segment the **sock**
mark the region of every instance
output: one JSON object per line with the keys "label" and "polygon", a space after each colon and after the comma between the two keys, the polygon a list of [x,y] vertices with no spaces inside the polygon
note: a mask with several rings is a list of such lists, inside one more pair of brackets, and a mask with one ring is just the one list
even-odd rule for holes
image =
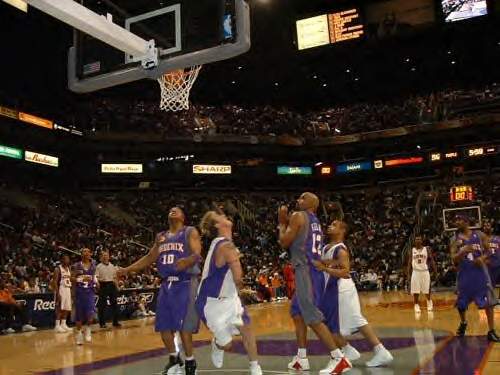
{"label": "sock", "polygon": [[380,351],[384,349],[384,347],[382,343],[381,343],[377,345],[373,348],[374,353],[378,353]]}
{"label": "sock", "polygon": [[297,354],[298,357],[303,359],[307,358],[307,349],[305,348],[299,348]]}
{"label": "sock", "polygon": [[250,364],[250,368],[253,369],[257,368],[259,366],[258,361],[251,361],[249,362]]}
{"label": "sock", "polygon": [[348,343],[340,349],[344,352],[346,351],[344,350],[351,348],[352,346]]}
{"label": "sock", "polygon": [[194,356],[188,356],[190,357],[186,357],[185,360],[188,361],[193,361],[194,360]]}
{"label": "sock", "polygon": [[60,320],[56,320],[55,323],[55,328],[59,327],[61,325],[61,321]]}
{"label": "sock", "polygon": [[344,357],[344,354],[339,350],[341,349],[336,349],[330,352],[331,358],[340,358]]}
{"label": "sock", "polygon": [[169,353],[169,356],[173,357],[177,357],[178,353],[176,352],[172,353]]}

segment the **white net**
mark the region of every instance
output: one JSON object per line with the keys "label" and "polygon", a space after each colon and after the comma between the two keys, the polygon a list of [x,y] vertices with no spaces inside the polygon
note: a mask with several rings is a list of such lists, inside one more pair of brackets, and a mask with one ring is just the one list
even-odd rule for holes
{"label": "white net", "polygon": [[170,111],[174,112],[189,109],[189,97],[190,91],[198,75],[202,65],[195,66],[166,73],[158,79],[161,89],[161,96],[160,109],[166,111]]}

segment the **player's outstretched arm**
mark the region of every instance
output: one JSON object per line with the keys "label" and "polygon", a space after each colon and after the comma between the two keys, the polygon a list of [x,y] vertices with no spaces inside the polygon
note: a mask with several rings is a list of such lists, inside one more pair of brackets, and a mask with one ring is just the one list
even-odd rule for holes
{"label": "player's outstretched arm", "polygon": [[132,272],[136,272],[140,271],[155,262],[159,255],[159,248],[158,239],[156,239],[154,244],[147,254],[143,257],[131,265],[125,268],[119,269],[117,272],[118,275],[123,275]]}
{"label": "player's outstretched arm", "polygon": [[288,223],[284,219],[284,211],[289,212],[282,207],[281,206],[279,213],[279,243],[284,249],[288,249],[293,242],[297,236],[300,230],[304,224],[304,215],[300,212],[295,212],[292,214]]}
{"label": "player's outstretched arm", "polygon": [[221,246],[220,250],[225,262],[229,267],[232,273],[234,282],[239,292],[243,288],[244,284],[243,283],[243,273],[240,261],[240,254],[238,250],[233,243],[226,243]]}
{"label": "player's outstretched arm", "polygon": [[196,264],[201,260],[201,253],[202,247],[200,234],[196,228],[194,228],[190,231],[188,240],[190,248],[192,254],[189,257],[180,259],[176,263],[176,268],[178,271],[182,271],[186,269],[190,268]]}

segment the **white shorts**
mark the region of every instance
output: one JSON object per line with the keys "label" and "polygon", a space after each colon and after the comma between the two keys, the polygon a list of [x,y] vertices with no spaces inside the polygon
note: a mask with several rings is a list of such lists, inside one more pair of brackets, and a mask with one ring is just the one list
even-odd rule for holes
{"label": "white shorts", "polygon": [[240,333],[238,328],[244,325],[243,317],[244,311],[240,298],[236,296],[233,298],[224,298],[220,299],[208,297],[204,310],[207,326],[214,335],[216,342],[219,346],[224,346],[230,343],[232,340],[233,335],[237,335]]}
{"label": "white shorts", "polygon": [[421,294],[419,293],[430,294],[430,275],[429,271],[417,271],[413,270],[411,278],[411,294]]}
{"label": "white shorts", "polygon": [[362,314],[358,295],[356,287],[352,279],[339,279],[339,323],[341,335],[348,336],[356,332],[359,328],[369,324]]}
{"label": "white shorts", "polygon": [[71,288],[61,287],[59,290],[59,294],[60,302],[59,307],[61,311],[72,311],[72,307]]}

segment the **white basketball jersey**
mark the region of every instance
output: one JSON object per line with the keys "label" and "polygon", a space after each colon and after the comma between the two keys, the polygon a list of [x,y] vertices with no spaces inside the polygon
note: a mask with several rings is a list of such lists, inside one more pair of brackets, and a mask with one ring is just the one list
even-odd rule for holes
{"label": "white basketball jersey", "polygon": [[426,271],[428,270],[428,255],[427,246],[426,248],[425,246],[420,249],[413,248],[412,251],[412,264],[413,270]]}
{"label": "white basketball jersey", "polygon": [[71,288],[71,272],[69,268],[67,269],[61,265],[59,266],[60,274],[60,288]]}

